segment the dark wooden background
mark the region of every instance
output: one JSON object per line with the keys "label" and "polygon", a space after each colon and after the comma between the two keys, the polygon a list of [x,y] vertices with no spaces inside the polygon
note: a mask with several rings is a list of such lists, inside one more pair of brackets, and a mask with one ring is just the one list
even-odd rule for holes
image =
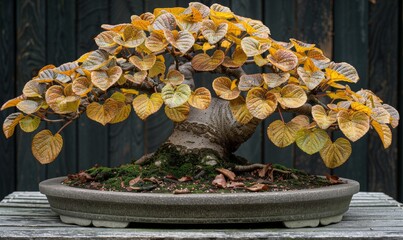
{"label": "dark wooden background", "polygon": [[[402,3],[398,0],[223,0],[218,3],[231,7],[235,13],[262,20],[271,30],[273,39],[286,40],[292,37],[305,41],[316,43],[331,57],[336,61],[346,61],[356,66],[362,80],[352,89],[370,88],[386,102],[398,108],[403,114],[403,100],[397,97],[403,95],[402,56]],[[130,22],[131,15],[153,10],[157,7],[187,6],[189,1],[184,0],[1,0],[0,2],[0,104],[20,93],[25,83],[45,64],[52,63],[56,65],[73,60],[82,54],[96,48],[93,39],[101,30],[99,26],[103,23],[113,23]],[[173,124],[160,113],[143,122],[132,114],[129,120],[123,123],[104,127],[85,118],[70,126],[63,133],[65,145],[58,159],[53,163],[43,167],[32,157],[30,144],[33,135],[17,131],[14,137],[8,140],[0,133],[0,198],[15,190],[37,190],[38,183],[44,179],[63,175],[87,168],[97,163],[103,165],[117,165],[128,162],[154,150],[169,134]],[[393,131],[394,138],[392,146],[385,151],[375,132],[371,132],[368,136],[353,145],[353,153],[349,162],[331,173],[357,180],[361,183],[361,191],[382,191],[401,200],[403,195],[403,181],[402,146],[403,126]],[[310,172],[320,174],[330,173],[324,166],[317,154],[308,156],[293,146],[282,149],[275,148],[266,137],[266,129],[269,122],[265,121],[257,130],[251,139],[237,152],[255,162],[277,162],[304,169]],[[13,110],[7,110],[0,113],[1,123]],[[214,1],[201,1],[210,6]],[[250,71],[260,71],[253,67]]]}

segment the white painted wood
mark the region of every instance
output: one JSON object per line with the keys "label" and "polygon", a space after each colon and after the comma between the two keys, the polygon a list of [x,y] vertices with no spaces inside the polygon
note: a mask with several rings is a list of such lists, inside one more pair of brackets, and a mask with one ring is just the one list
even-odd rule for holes
{"label": "white painted wood", "polygon": [[346,239],[355,238],[403,239],[403,205],[383,193],[370,193],[360,192],[354,196],[349,211],[344,215],[343,220],[339,223],[321,227],[288,229],[275,224],[268,228],[265,224],[247,225],[213,226],[209,228],[198,226],[147,225],[141,224],[131,224],[131,228],[122,229],[83,227],[62,223],[57,215],[50,210],[45,196],[37,192],[14,192],[0,202],[0,239],[8,239],[12,238],[25,239],[41,238],[52,239],[257,239],[287,239],[291,238],[322,239]]}

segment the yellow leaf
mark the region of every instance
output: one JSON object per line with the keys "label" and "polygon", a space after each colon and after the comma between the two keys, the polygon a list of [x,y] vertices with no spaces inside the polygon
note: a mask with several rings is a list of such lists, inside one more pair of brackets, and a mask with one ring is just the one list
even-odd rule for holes
{"label": "yellow leaf", "polygon": [[338,77],[342,79],[339,80],[343,80],[346,81],[345,79],[347,79],[347,81],[356,83],[358,82],[359,78],[358,74],[355,68],[351,65],[347,63],[343,62],[339,63],[333,63],[329,65],[329,69],[330,69],[336,72],[341,76],[336,77],[336,79],[330,78],[334,81],[337,80]]}
{"label": "yellow leaf", "polygon": [[210,16],[211,18],[226,19],[230,19],[234,17],[234,15],[229,8],[216,3],[214,3],[214,4],[210,6]]}
{"label": "yellow leaf", "polygon": [[195,41],[194,37],[193,36],[190,32],[185,30],[180,32],[174,31],[164,30],[164,34],[167,40],[172,46],[176,48],[183,54],[184,54],[191,49]]}
{"label": "yellow leaf", "polygon": [[41,120],[39,117],[35,116],[31,116],[27,115],[19,121],[19,125],[21,129],[25,132],[32,132],[36,130],[39,126]]}
{"label": "yellow leaf", "polygon": [[180,30],[185,31],[187,31],[193,33],[198,33],[201,27],[201,22],[188,21],[184,19],[180,19],[177,21],[178,27],[179,25]]}
{"label": "yellow leaf", "polygon": [[312,107],[312,115],[317,124],[320,128],[325,129],[329,128],[331,125],[337,121],[337,112],[331,110],[328,112],[320,105],[316,105]]}
{"label": "yellow leaf", "polygon": [[133,107],[136,113],[140,118],[140,119],[144,120],[150,115],[158,111],[161,107],[163,103],[163,100],[160,93],[154,93],[149,97],[148,98],[147,94],[142,94],[137,96],[133,101]]}
{"label": "yellow leaf", "polygon": [[304,90],[300,87],[296,85],[290,84],[288,84],[281,89],[280,93],[280,97],[277,97],[277,101],[282,105],[288,108],[297,108],[305,104],[307,100],[307,96]]}
{"label": "yellow leaf", "polygon": [[91,79],[93,84],[100,89],[104,91],[105,91],[117,82],[121,76],[123,71],[122,70],[119,66],[115,66],[105,71],[105,70],[92,71],[91,75]]}
{"label": "yellow leaf", "polygon": [[361,103],[357,102],[351,102],[350,107],[351,105],[351,108],[357,111],[358,111],[368,114],[366,115],[371,115],[372,113],[372,109],[365,105]]}
{"label": "yellow leaf", "polygon": [[215,44],[221,40],[226,34],[228,30],[228,24],[224,22],[224,23],[219,24],[218,26],[211,20],[205,19],[202,23],[201,31],[203,35],[211,45]]}
{"label": "yellow leaf", "polygon": [[167,83],[169,83],[175,86],[180,84],[183,83],[184,79],[185,79],[183,74],[180,71],[176,70],[170,70],[167,75],[165,79],[163,80]]}
{"label": "yellow leaf", "polygon": [[88,118],[89,118],[103,125],[105,125],[111,121],[118,113],[119,106],[119,102],[113,99],[109,98],[102,104],[101,104],[97,102],[93,102],[88,105],[86,111]]}
{"label": "yellow leaf", "polygon": [[198,88],[193,92],[192,93],[188,101],[189,104],[193,107],[200,109],[206,109],[209,107],[211,100],[211,95],[210,91],[207,88],[201,87],[199,88]]}
{"label": "yellow leaf", "polygon": [[[123,94],[125,92],[123,91],[122,91],[123,93],[120,92],[114,92],[111,96],[110,98],[115,100],[119,102],[123,102],[123,104],[126,100],[126,96]],[[128,90],[132,90],[134,89],[130,89]]]}
{"label": "yellow leaf", "polygon": [[152,31],[150,35],[145,41],[145,46],[150,50],[153,52],[158,52],[164,49],[165,49],[168,44],[168,42],[165,38],[163,33],[158,33],[158,31]]}
{"label": "yellow leaf", "polygon": [[301,129],[301,126],[295,122],[291,121],[287,123],[284,123],[284,122],[280,120],[275,120],[277,121],[274,121],[268,126],[267,130],[267,134],[269,138],[273,143],[275,145],[282,148],[290,145],[291,144],[295,142],[296,133]]}
{"label": "yellow leaf", "polygon": [[303,67],[298,67],[297,70],[298,74],[301,78],[302,80],[308,88],[310,90],[314,89],[315,88],[320,84],[325,77],[325,73],[319,70],[313,72],[305,70]]}
{"label": "yellow leaf", "polygon": [[154,65],[149,71],[148,77],[152,78],[161,74],[162,75],[164,75],[166,68],[165,64],[163,63],[165,62],[160,61],[156,61]]}
{"label": "yellow leaf", "polygon": [[125,28],[126,27],[130,25],[131,24],[123,23],[121,24],[112,25],[108,24],[102,24],[101,27],[102,28],[106,30],[113,31],[119,33],[117,32],[122,32]]}
{"label": "yellow leaf", "polygon": [[262,21],[256,20],[250,20],[247,24],[251,26],[253,30],[251,31],[249,27],[247,30],[247,32],[252,36],[253,36],[265,39],[269,38],[270,33],[270,29],[261,22]]}
{"label": "yellow leaf", "polygon": [[291,120],[291,121],[295,123],[301,128],[307,127],[310,124],[308,116],[302,115],[298,115]]}
{"label": "yellow leaf", "polygon": [[277,101],[276,96],[272,93],[262,88],[258,87],[257,87],[250,90],[249,91],[246,98],[246,104],[248,109],[253,116],[259,119],[264,119],[274,112],[277,107]]}
{"label": "yellow leaf", "polygon": [[136,28],[132,25],[127,25],[124,29],[121,35],[118,35],[113,38],[114,42],[118,44],[127,48],[134,48],[141,45],[145,40],[146,39],[146,35],[144,31]]}
{"label": "yellow leaf", "polygon": [[62,114],[71,113],[77,111],[78,107],[80,103],[80,97],[78,96],[67,96],[66,98],[63,87],[58,85],[52,85],[47,91],[45,95],[46,101],[46,102],[49,106],[55,113]]}
{"label": "yellow leaf", "polygon": [[340,129],[347,138],[353,142],[357,141],[359,139],[366,134],[369,129],[369,118],[365,113],[361,112],[356,112],[340,111],[338,114],[338,124]]}
{"label": "yellow leaf", "polygon": [[179,86],[174,86],[171,84],[166,84],[162,89],[161,94],[165,104],[171,108],[175,108],[182,105],[187,102],[191,94],[191,90],[189,86],[190,85],[185,84],[177,85]]}
{"label": "yellow leaf", "polygon": [[157,15],[163,14],[167,12],[173,14],[174,16],[182,14],[184,12],[185,8],[181,7],[173,7],[169,8],[155,8],[153,13],[155,16],[159,16]]}
{"label": "yellow leaf", "polygon": [[247,58],[246,54],[243,51],[241,47],[237,46],[234,52],[233,53],[231,59],[229,56],[225,56],[224,60],[222,64],[223,66],[232,68],[236,68],[241,66],[246,62]]}
{"label": "yellow leaf", "polygon": [[378,123],[377,121],[371,121],[371,124],[374,128],[378,134],[382,142],[385,149],[389,147],[391,145],[392,141],[392,133],[389,127],[385,124]]}
{"label": "yellow leaf", "polygon": [[87,78],[85,77],[79,77],[73,81],[72,88],[73,92],[77,95],[81,96],[85,96],[86,94],[92,90],[93,83]]}
{"label": "yellow leaf", "polygon": [[132,94],[137,95],[139,94],[139,91],[134,89],[121,88],[120,91],[121,89],[122,93],[128,94]]}
{"label": "yellow leaf", "polygon": [[263,73],[262,76],[264,81],[267,85],[270,88],[274,88],[279,86],[284,83],[290,78],[290,74],[288,73]]}
{"label": "yellow leaf", "polygon": [[17,104],[16,107],[21,111],[27,114],[31,114],[36,112],[37,111],[38,111],[41,106],[42,105],[38,102],[33,100],[23,100]]}
{"label": "yellow leaf", "polygon": [[330,62],[330,59],[325,56],[321,50],[317,48],[313,48],[313,49],[308,51],[307,56],[308,58],[312,60],[315,65],[316,66],[321,69],[323,69],[329,66]]}
{"label": "yellow leaf", "polygon": [[241,40],[241,46],[243,50],[248,57],[253,57],[253,56],[261,54],[265,52],[270,48],[270,44],[266,42],[261,43],[256,39],[252,37],[246,37]]}
{"label": "yellow leaf", "polygon": [[24,116],[24,114],[17,112],[18,113],[13,113],[8,116],[5,120],[3,124],[3,132],[6,138],[10,138],[14,133],[15,127]]}
{"label": "yellow leaf", "polygon": [[189,115],[190,109],[189,105],[187,103],[177,107],[171,108],[169,106],[165,106],[165,113],[169,119],[170,119],[175,122],[181,122],[187,119],[188,115]]}
{"label": "yellow leaf", "polygon": [[323,160],[323,161],[328,168],[332,168],[332,169],[340,166],[347,161],[350,156],[352,152],[352,148],[350,143],[347,139],[343,138],[339,138],[334,142],[332,142],[329,138],[325,145],[320,151],[320,155]]}
{"label": "yellow leaf", "polygon": [[240,80],[238,86],[239,90],[243,91],[247,91],[254,87],[258,87],[262,86],[263,82],[263,79],[262,74],[258,73],[260,74],[255,74],[245,75],[245,74],[240,77]]}
{"label": "yellow leaf", "polygon": [[7,102],[3,104],[0,110],[2,111],[2,110],[12,107],[16,106],[18,103],[25,99],[25,98],[22,94],[21,96],[8,100]]}
{"label": "yellow leaf", "polygon": [[42,98],[42,96],[44,93],[46,89],[46,85],[42,83],[40,83],[34,80],[30,80],[25,84],[23,89],[22,91],[25,97],[37,97]]}
{"label": "yellow leaf", "polygon": [[131,56],[129,59],[130,62],[134,65],[141,70],[148,70],[152,68],[156,61],[156,57],[154,54],[150,54],[143,57],[145,58],[142,59],[137,56]]}
{"label": "yellow leaf", "polygon": [[53,162],[59,154],[62,148],[63,144],[63,139],[61,135],[57,133],[54,136],[50,130],[42,130],[34,136],[32,143],[32,152],[35,158],[42,164],[47,164]]}
{"label": "yellow leaf", "polygon": [[386,124],[390,123],[390,117],[391,117],[388,111],[382,107],[377,107],[372,109],[371,118],[377,122],[382,124]]}
{"label": "yellow leaf", "polygon": [[227,77],[219,77],[213,80],[212,86],[215,92],[219,97],[223,99],[228,100],[236,99],[240,94],[240,92],[238,88],[237,87],[233,88],[232,89],[232,84],[231,80]]}
{"label": "yellow leaf", "polygon": [[240,96],[235,99],[230,101],[229,105],[231,110],[232,114],[236,121],[242,124],[246,124],[250,122],[253,118],[253,116],[249,111],[246,105],[245,99],[241,96]]}
{"label": "yellow leaf", "polygon": [[400,118],[399,113],[395,108],[387,104],[383,104],[382,107],[389,112],[390,116],[390,123],[392,127],[393,128],[397,127],[399,123]]}
{"label": "yellow leaf", "polygon": [[266,65],[268,62],[268,60],[263,58],[260,54],[259,55],[255,55],[254,58],[254,62],[255,62],[257,66],[261,67]]}
{"label": "yellow leaf", "polygon": [[193,8],[198,10],[201,14],[203,19],[209,16],[210,14],[210,8],[203,4],[199,2],[191,2],[190,1],[189,6],[183,13],[189,13]]}
{"label": "yellow leaf", "polygon": [[119,34],[113,31],[104,31],[97,35],[94,39],[99,48],[107,48],[112,47],[117,45],[113,39],[115,38],[113,37],[119,37]]}
{"label": "yellow leaf", "polygon": [[152,13],[148,12],[144,13],[139,16],[135,15],[131,16],[131,24],[135,27],[142,30],[148,30],[148,28],[155,19],[155,17]]}
{"label": "yellow leaf", "polygon": [[280,50],[275,50],[271,51],[271,53],[267,58],[274,66],[285,72],[292,70],[296,67],[298,63],[298,59],[297,57],[292,51],[284,49],[278,49]]}
{"label": "yellow leaf", "polygon": [[119,109],[117,113],[113,119],[108,122],[112,124],[113,124],[125,121],[129,116],[131,111],[131,105],[129,104],[125,104],[124,102],[120,102],[119,105],[118,109]]}
{"label": "yellow leaf", "polygon": [[303,52],[313,49],[315,46],[315,44],[305,43],[301,41],[291,38],[290,40],[291,42],[294,46],[297,52],[301,53],[305,53]]}
{"label": "yellow leaf", "polygon": [[139,85],[143,83],[143,82],[147,76],[147,71],[146,71],[142,70],[144,71],[135,72],[133,75],[129,74],[124,75],[125,78],[131,82],[132,82]]}
{"label": "yellow leaf", "polygon": [[216,50],[213,55],[214,56],[210,56],[204,53],[197,54],[192,60],[191,63],[192,63],[192,67],[197,71],[212,71],[216,69],[223,61],[225,56],[224,52],[220,50]]}
{"label": "yellow leaf", "polygon": [[156,30],[174,30],[176,27],[176,20],[173,14],[167,12],[162,14],[157,17],[152,25],[153,29]]}
{"label": "yellow leaf", "polygon": [[109,63],[109,53],[103,50],[97,50],[92,52],[86,57],[86,58],[81,66],[81,68],[91,71],[102,69]]}
{"label": "yellow leaf", "polygon": [[296,143],[299,148],[303,151],[311,155],[315,153],[320,151],[325,145],[328,140],[330,139],[327,133],[323,130],[318,128],[313,128],[315,129],[302,129],[297,132],[296,137]]}

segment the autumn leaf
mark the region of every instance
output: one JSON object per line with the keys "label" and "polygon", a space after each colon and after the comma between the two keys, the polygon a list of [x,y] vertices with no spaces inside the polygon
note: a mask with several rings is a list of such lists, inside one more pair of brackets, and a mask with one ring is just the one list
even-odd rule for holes
{"label": "autumn leaf", "polygon": [[63,139],[61,135],[57,133],[54,136],[50,130],[43,130],[41,131],[35,135],[32,141],[32,152],[35,158],[42,164],[47,164],[53,162],[59,154],[62,148],[63,144]]}
{"label": "autumn leaf", "polygon": [[320,105],[316,105],[312,107],[312,115],[317,124],[320,128],[325,129],[329,128],[331,125],[337,121],[337,112],[331,110],[328,112]]}
{"label": "autumn leaf", "polygon": [[126,26],[121,34],[122,35],[117,35],[113,37],[114,42],[124,47],[129,48],[133,48],[137,47],[142,44],[145,40],[146,39],[146,35],[144,31],[136,28],[132,25],[127,25],[129,26]]}
{"label": "autumn leaf", "polygon": [[149,97],[148,98],[147,94],[143,94],[139,95],[134,99],[132,104],[134,109],[136,113],[140,118],[140,119],[144,120],[150,115],[158,111],[161,107],[163,103],[163,100],[160,93],[154,93]]}
{"label": "autumn leaf", "polygon": [[211,45],[215,44],[223,38],[226,34],[228,30],[228,24],[224,22],[217,25],[211,20],[204,20],[201,27],[201,31],[203,35]]}
{"label": "autumn leaf", "polygon": [[189,115],[190,109],[189,105],[186,103],[177,107],[171,108],[169,106],[165,106],[165,113],[169,119],[170,119],[175,122],[181,122],[187,119],[188,115]]}
{"label": "autumn leaf", "polygon": [[226,188],[227,183],[223,174],[220,174],[215,177],[215,178],[212,182],[213,185],[219,188]]}
{"label": "autumn leaf", "polygon": [[337,117],[338,124],[340,129],[347,138],[353,142],[357,141],[359,139],[365,135],[368,132],[369,128],[369,118],[366,114],[362,112],[358,112],[340,111],[338,114],[338,119]]}
{"label": "autumn leaf", "polygon": [[275,120],[268,126],[267,130],[267,134],[269,138],[273,143],[275,145],[282,148],[290,145],[291,144],[295,142],[296,137],[297,133],[301,128],[301,127],[297,122],[293,121],[286,123],[280,120]]}
{"label": "autumn leaf", "polygon": [[74,80],[72,86],[72,90],[75,94],[80,96],[84,96],[89,92],[92,90],[92,86],[93,86],[92,82],[86,77],[79,77]]}
{"label": "autumn leaf", "polygon": [[45,92],[46,90],[46,86],[44,83],[40,83],[34,80],[30,80],[25,84],[23,89],[22,91],[25,97],[37,97],[42,98],[42,96]]}
{"label": "autumn leaf", "polygon": [[286,82],[287,82],[288,79],[289,81],[290,75],[289,73],[263,73],[262,76],[264,81],[267,85],[268,87],[273,88],[277,87]]}
{"label": "autumn leaf", "polygon": [[298,58],[297,57],[292,51],[284,49],[278,49],[280,50],[276,50],[269,52],[271,53],[267,58],[273,65],[274,66],[285,72],[287,72],[293,69],[297,66],[298,62]]}
{"label": "autumn leaf", "polygon": [[105,91],[117,82],[121,76],[123,71],[122,70],[119,66],[115,66],[107,70],[95,71],[94,70],[91,74],[91,79],[93,84],[97,87],[104,91]]}
{"label": "autumn leaf", "polygon": [[260,74],[248,74],[250,75],[245,74],[240,77],[240,80],[238,86],[239,90],[243,91],[247,91],[254,87],[258,87],[262,86],[263,82],[263,79],[262,74],[258,73]]}
{"label": "autumn leaf", "polygon": [[142,58],[141,58],[137,56],[131,56],[129,59],[130,62],[135,66],[141,70],[150,70],[154,65],[156,61],[156,57],[154,54],[150,54],[148,55],[147,55]]}
{"label": "autumn leaf", "polygon": [[335,168],[340,166],[347,161],[350,156],[352,152],[352,148],[350,143],[347,139],[343,138],[338,138],[335,142],[331,142],[330,137],[328,140],[320,151],[320,155],[323,160],[323,161],[328,168]]}
{"label": "autumn leaf", "polygon": [[329,138],[328,134],[323,130],[319,128],[316,128],[312,129],[302,129],[297,132],[296,139],[296,143],[299,148],[305,152],[311,155],[315,153],[320,151],[325,145],[327,141]]}
{"label": "autumn leaf", "polygon": [[211,57],[207,54],[203,53],[198,54],[194,56],[191,62],[192,63],[192,67],[197,71],[212,71],[216,69],[224,60],[224,56],[225,56],[224,52],[220,50],[216,50],[212,56]]}
{"label": "autumn leaf", "polygon": [[76,112],[79,106],[80,102],[80,97],[76,95],[71,96],[67,96],[66,97],[64,89],[65,90],[62,86],[58,85],[54,85],[50,87],[49,87],[45,95],[46,102],[49,106],[55,113],[62,114],[71,113]]}
{"label": "autumn leaf", "polygon": [[389,147],[391,145],[392,141],[392,134],[391,130],[388,125],[380,123],[376,121],[371,121],[371,124],[375,130],[378,134],[382,142],[385,149]]}
{"label": "autumn leaf", "polygon": [[399,113],[395,108],[387,104],[383,104],[382,106],[390,115],[390,123],[392,127],[393,128],[397,127],[399,123],[400,118]]}
{"label": "autumn leaf", "polygon": [[41,119],[39,117],[35,116],[31,116],[27,115],[19,121],[19,125],[21,129],[25,132],[32,132],[36,130],[39,127]]}
{"label": "autumn leaf", "polygon": [[8,116],[5,120],[3,124],[3,132],[6,138],[10,138],[14,133],[15,127],[24,116],[24,114],[17,112],[18,113],[13,113]]}
{"label": "autumn leaf", "polygon": [[248,57],[252,57],[263,53],[267,51],[270,47],[270,44],[266,42],[260,42],[256,39],[253,37],[244,37],[241,41],[241,45],[242,49],[244,52]]}
{"label": "autumn leaf", "polygon": [[38,102],[33,100],[21,100],[16,106],[19,110],[27,114],[31,114],[37,112],[41,106],[42,105]]}
{"label": "autumn leaf", "polygon": [[216,172],[217,171],[219,172],[232,181],[234,181],[236,176],[235,173],[227,169],[221,168],[216,168]]}
{"label": "autumn leaf", "polygon": [[267,191],[269,188],[269,186],[265,184],[264,184],[259,183],[255,184],[249,187],[246,187],[246,189],[252,192]]}
{"label": "autumn leaf", "polygon": [[207,88],[201,87],[199,88],[198,88],[193,92],[189,98],[188,103],[193,107],[200,109],[207,109],[209,106],[211,102],[211,95],[210,91]]}
{"label": "autumn leaf", "polygon": [[274,112],[277,107],[277,101],[276,96],[272,93],[262,88],[257,87],[250,90],[249,91],[246,98],[246,105],[250,113],[255,117],[259,119],[264,119]]}
{"label": "autumn leaf", "polygon": [[246,124],[252,120],[253,118],[253,116],[249,111],[246,105],[245,99],[241,96],[240,96],[235,99],[230,101],[229,107],[230,105],[231,112],[236,121],[242,124]]}
{"label": "autumn leaf", "polygon": [[119,102],[113,99],[109,98],[103,103],[105,104],[101,104],[97,102],[93,102],[88,105],[86,111],[88,118],[100,123],[100,124],[105,125],[111,121],[118,114]]}
{"label": "autumn leaf", "polygon": [[177,86],[173,86],[172,84],[167,84],[162,88],[161,95],[164,102],[168,107],[173,108],[180,106],[187,102],[190,97],[191,93],[191,90],[188,84],[181,84]]}
{"label": "autumn leaf", "polygon": [[307,96],[304,90],[300,87],[296,85],[290,84],[288,84],[282,88],[278,96],[277,95],[277,100],[281,105],[286,107],[289,108],[296,108],[300,107],[305,104],[307,100]]}
{"label": "autumn leaf", "polygon": [[236,68],[241,66],[245,63],[247,59],[247,55],[244,52],[241,47],[236,47],[231,57],[231,59],[229,56],[225,56],[224,60],[222,64],[223,66],[232,68]]}
{"label": "autumn leaf", "polygon": [[81,68],[91,71],[102,69],[109,63],[109,53],[104,50],[97,50],[90,53],[89,54],[83,62],[83,63],[81,66]]}
{"label": "autumn leaf", "polygon": [[3,110],[11,107],[15,107],[18,103],[25,99],[24,95],[20,95],[22,96],[19,96],[15,98],[9,100],[3,104],[0,110],[2,111]]}
{"label": "autumn leaf", "polygon": [[163,32],[167,40],[172,46],[176,48],[183,54],[184,54],[191,49],[195,41],[194,37],[193,36],[190,32],[185,30],[180,32],[174,31],[169,31],[167,30]]}
{"label": "autumn leaf", "polygon": [[213,80],[212,86],[216,94],[221,98],[227,100],[231,100],[237,98],[240,94],[240,92],[238,88],[235,84],[236,80],[230,81],[232,80],[227,77],[219,77]]}
{"label": "autumn leaf", "polygon": [[163,14],[162,14],[157,17],[152,25],[153,29],[156,30],[174,30],[176,27],[176,20],[174,15],[168,12],[167,12]]}
{"label": "autumn leaf", "polygon": [[183,74],[177,70],[170,70],[167,75],[164,81],[171,84],[175,86],[179,85],[183,82],[185,78]]}
{"label": "autumn leaf", "polygon": [[149,37],[145,40],[145,46],[150,50],[153,52],[158,52],[164,49],[165,49],[168,44],[168,42],[165,37],[163,33],[158,33],[158,31],[155,31],[151,32]]}

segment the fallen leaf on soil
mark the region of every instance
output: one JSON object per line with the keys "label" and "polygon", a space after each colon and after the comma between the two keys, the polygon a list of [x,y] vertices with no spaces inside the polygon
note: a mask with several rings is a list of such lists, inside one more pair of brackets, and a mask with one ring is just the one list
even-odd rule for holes
{"label": "fallen leaf on soil", "polygon": [[125,185],[124,181],[120,181],[122,182],[120,184],[122,188],[126,188]]}
{"label": "fallen leaf on soil", "polygon": [[228,186],[230,188],[241,188],[245,187],[244,183],[240,182],[234,182],[232,180]]}
{"label": "fallen leaf on soil", "polygon": [[226,182],[225,178],[223,174],[219,174],[219,176],[218,174],[212,182],[213,185],[221,188],[226,188],[227,183]]}
{"label": "fallen leaf on soil", "polygon": [[216,170],[221,173],[225,176],[232,181],[235,180],[236,175],[235,174],[235,173],[227,169],[221,168],[217,168]]}
{"label": "fallen leaf on soil", "polygon": [[132,190],[138,191],[143,189],[140,187],[136,187],[128,186],[130,187],[126,187],[126,190],[129,192],[134,191]]}
{"label": "fallen leaf on soil", "polygon": [[155,183],[158,183],[158,181],[155,177],[152,177],[148,178],[144,178],[143,181],[147,181]]}
{"label": "fallen leaf on soil", "polygon": [[173,192],[173,194],[185,194],[190,193],[190,190],[186,188],[184,189],[175,189]]}
{"label": "fallen leaf on soil", "polygon": [[338,176],[326,174],[326,177],[328,181],[332,184],[340,184],[344,182],[340,179],[339,178]]}
{"label": "fallen leaf on soil", "polygon": [[94,189],[98,189],[102,184],[98,182],[91,182],[90,185],[91,188]]}
{"label": "fallen leaf on soil", "polygon": [[178,180],[175,176],[171,175],[167,175],[166,177],[165,175],[165,178],[174,180]]}
{"label": "fallen leaf on soil", "polygon": [[180,182],[186,182],[194,180],[191,178],[193,177],[185,176],[183,177],[182,177],[179,179],[177,180]]}
{"label": "fallen leaf on soil", "polygon": [[273,169],[272,166],[272,164],[267,164],[261,169],[260,169],[258,173],[259,177],[264,178],[262,177],[266,177],[265,176],[268,171]]}
{"label": "fallen leaf on soil", "polygon": [[247,187],[246,189],[253,192],[264,191],[268,190],[269,189],[268,185],[264,184],[263,184],[258,183],[250,187]]}
{"label": "fallen leaf on soil", "polygon": [[129,185],[131,186],[136,184],[141,181],[141,180],[140,176],[137,177],[129,181]]}

